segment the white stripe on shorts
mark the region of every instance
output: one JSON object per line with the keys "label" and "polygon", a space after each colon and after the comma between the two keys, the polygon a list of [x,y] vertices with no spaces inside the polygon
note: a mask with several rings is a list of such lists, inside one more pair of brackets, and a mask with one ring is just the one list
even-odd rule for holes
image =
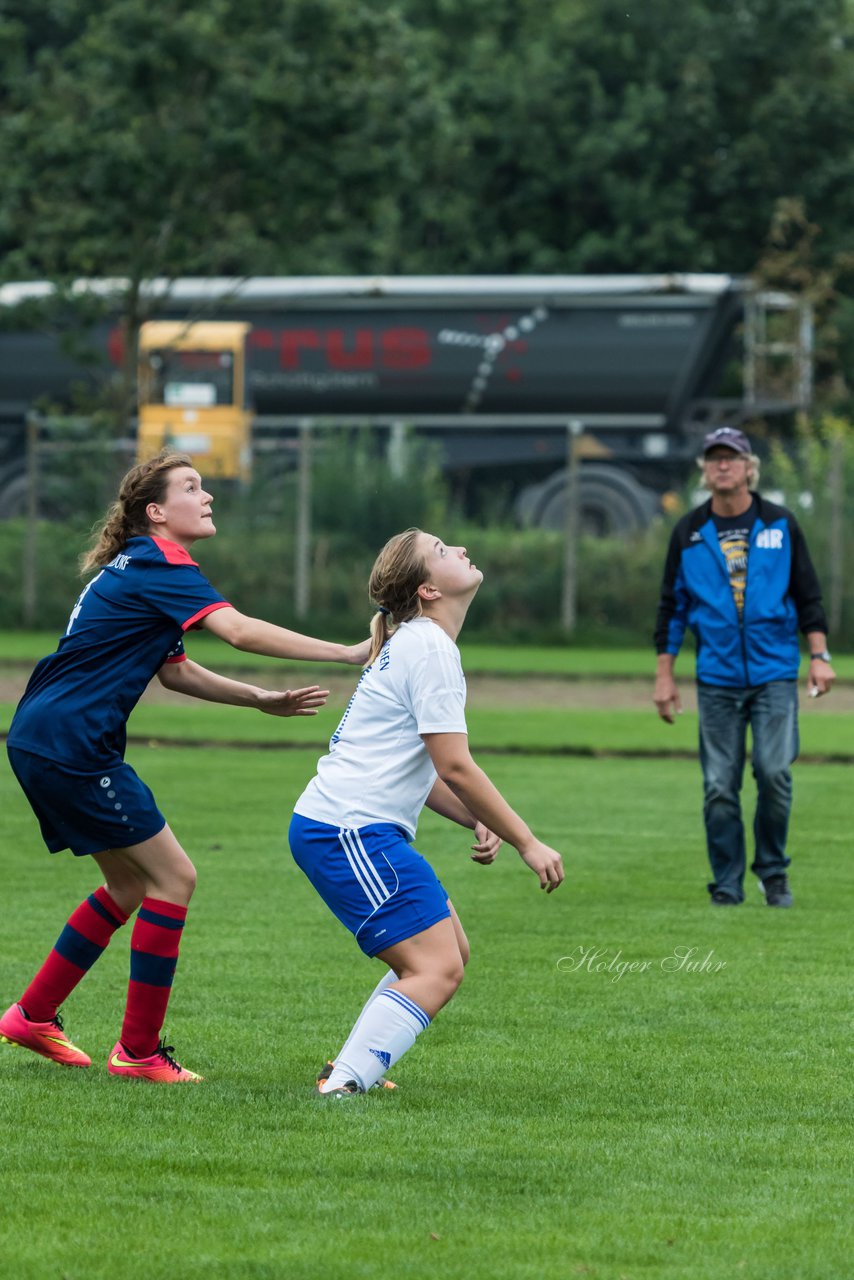
{"label": "white stripe on shorts", "polygon": [[349,865],[375,911],[392,895],[370,861],[356,829],[341,829],[338,834]]}

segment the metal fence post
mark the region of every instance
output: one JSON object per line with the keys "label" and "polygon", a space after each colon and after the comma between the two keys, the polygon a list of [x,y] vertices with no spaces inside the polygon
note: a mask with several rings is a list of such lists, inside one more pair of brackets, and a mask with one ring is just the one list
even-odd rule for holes
{"label": "metal fence post", "polygon": [[576,441],[583,429],[583,423],[574,419],[567,423],[567,466],[564,555],[561,610],[561,627],[568,636],[575,631],[577,620],[577,554],[579,527],[579,479],[578,475],[579,461],[577,456]]}
{"label": "metal fence post", "polygon": [[300,422],[297,494],[295,564],[295,611],[298,618],[303,619],[307,616],[310,608],[311,584],[311,539],[312,419],[307,419]]}
{"label": "metal fence post", "polygon": [[844,585],[844,541],[845,477],[845,452],[843,434],[837,429],[830,440],[829,456],[830,526],[829,530],[830,574],[828,607],[830,635],[838,635],[842,624]]}
{"label": "metal fence post", "polygon": [[26,463],[27,485],[26,520],[23,555],[22,619],[25,627],[35,628],[38,603],[38,530],[39,508],[39,417],[34,413],[29,413],[26,422]]}
{"label": "metal fence post", "polygon": [[409,432],[407,424],[402,421],[393,421],[390,426],[387,450],[387,459],[390,473],[397,481],[405,478],[409,469]]}

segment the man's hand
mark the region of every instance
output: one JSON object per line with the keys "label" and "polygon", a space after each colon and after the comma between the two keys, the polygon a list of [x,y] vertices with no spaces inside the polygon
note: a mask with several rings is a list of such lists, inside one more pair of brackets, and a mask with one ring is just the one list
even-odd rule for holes
{"label": "man's hand", "polygon": [[659,717],[667,723],[674,724],[674,715],[682,712],[681,699],[673,675],[669,673],[661,673],[656,677],[653,698]]}
{"label": "man's hand", "polygon": [[304,716],[315,716],[319,708],[325,705],[329,692],[317,686],[312,686],[293,691],[270,691],[262,690],[257,709],[267,714],[283,717]]}
{"label": "man's hand", "polygon": [[835,672],[830,664],[819,658],[812,658],[809,665],[808,678],[808,692],[810,697],[818,697],[830,692],[835,678]]}
{"label": "man's hand", "polygon": [[501,838],[486,828],[481,822],[475,824],[474,833],[476,843],[471,846],[473,851],[471,855],[472,860],[484,865],[490,864],[494,861],[502,842]]}

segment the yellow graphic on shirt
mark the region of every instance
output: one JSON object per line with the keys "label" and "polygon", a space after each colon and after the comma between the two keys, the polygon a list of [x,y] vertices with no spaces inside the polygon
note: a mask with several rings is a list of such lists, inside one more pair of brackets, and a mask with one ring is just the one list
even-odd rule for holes
{"label": "yellow graphic on shirt", "polygon": [[739,617],[743,614],[749,544],[749,534],[739,530],[720,533],[720,546],[727,563],[731,588]]}

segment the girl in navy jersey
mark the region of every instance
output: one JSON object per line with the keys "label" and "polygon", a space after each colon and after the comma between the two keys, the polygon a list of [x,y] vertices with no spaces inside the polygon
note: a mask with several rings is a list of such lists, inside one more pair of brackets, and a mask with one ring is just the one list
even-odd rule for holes
{"label": "girl in navy jersey", "polygon": [[464,547],[449,547],[433,535],[412,528],[389,541],[374,564],[368,592],[378,608],[373,621],[369,663],[315,776],[296,804],[289,837],[294,858],[331,910],[353,933],[365,954],[380,958],[389,968],[366,1004],[336,1060],[320,1073],[317,1089],[321,1095],[343,1099],[386,1083],[383,1076],[453,995],[461,981],[469,949],[460,921],[429,863],[411,847],[423,805],[474,831],[473,860],[492,863],[502,839],[514,846],[548,893],[565,877],[560,854],[537,839],[469,754],[465,717],[465,682],[455,641],[483,575],[468,559]]}
{"label": "girl in navy jersey", "polygon": [[189,628],[205,628],[240,650],[286,659],[363,663],[369,643],[348,647],[304,636],[237,612],[206,580],[188,551],[195,541],[213,536],[212,501],[189,457],[166,450],[127,473],[93,548],[83,560],[83,572],[96,571],[77,600],[57,650],[37,664],[15,714],[7,740],[10,763],[38,819],[47,849],[93,857],[106,881],[76,909],[32,983],[0,1019],[0,1040],[30,1049],[63,1065],[88,1067],[92,1060],[65,1036],[58,1009],[132,913],[137,912],[131,938],[131,969],[126,1010],[119,1039],[108,1058],[109,1073],[163,1083],[199,1081],[202,1077],[180,1066],[160,1038],[196,872],[146,787],[124,760],[127,718],[155,673],[166,688],[205,700],[247,707],[278,716],[315,715],[328,693],[317,686],[275,693],[217,675],[186,659],[182,636]]}

